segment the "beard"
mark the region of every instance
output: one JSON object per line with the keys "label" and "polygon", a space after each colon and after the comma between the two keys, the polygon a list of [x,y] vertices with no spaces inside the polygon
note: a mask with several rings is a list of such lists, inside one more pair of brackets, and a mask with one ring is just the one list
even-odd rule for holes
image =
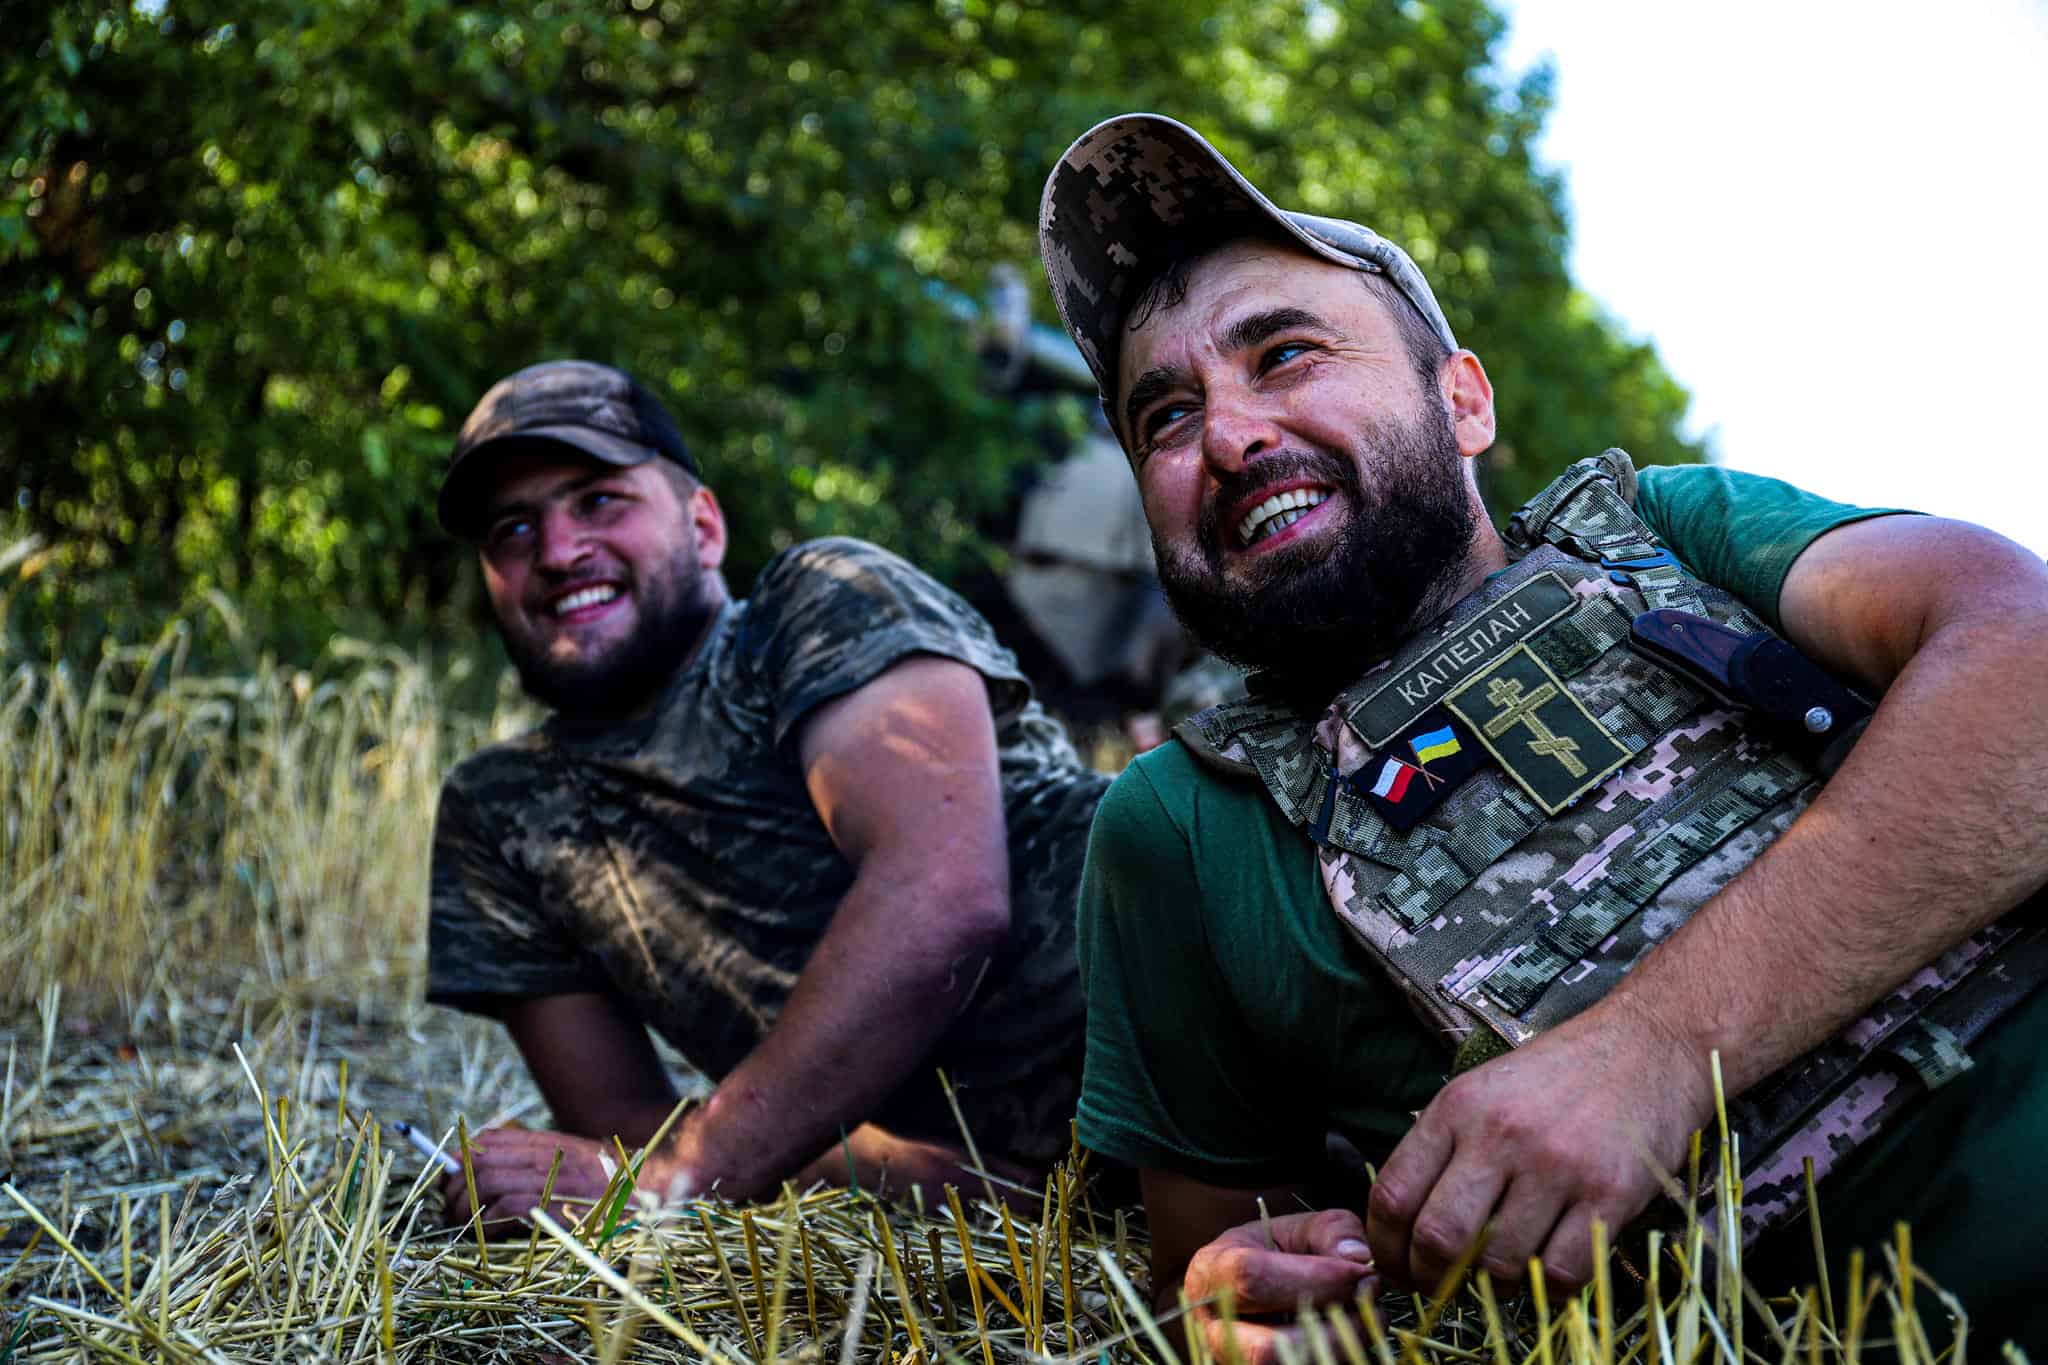
{"label": "beard", "polygon": [[704,591],[704,573],[684,554],[660,570],[626,585],[636,595],[637,624],[630,635],[599,655],[567,661],[553,658],[531,638],[499,626],[499,633],[524,690],[537,700],[569,718],[590,720],[629,715],[665,685],[685,663],[719,606],[713,595]]}
{"label": "beard", "polygon": [[[1269,674],[1284,692],[1317,705],[1392,650],[1425,619],[1450,604],[1443,599],[1469,554],[1477,520],[1460,471],[1460,457],[1448,410],[1432,403],[1413,422],[1373,424],[1362,433],[1354,453],[1284,450],[1260,458],[1218,486],[1201,516],[1194,547],[1171,549],[1153,535],[1162,584],[1173,612],[1198,641],[1230,662]],[[1244,505],[1241,500],[1271,485],[1302,477],[1329,485],[1348,512],[1334,536],[1269,552],[1247,566],[1240,582],[1227,581],[1225,544],[1235,542],[1235,528],[1221,526],[1219,509]],[[1379,473],[1369,493],[1359,472],[1367,463]]]}

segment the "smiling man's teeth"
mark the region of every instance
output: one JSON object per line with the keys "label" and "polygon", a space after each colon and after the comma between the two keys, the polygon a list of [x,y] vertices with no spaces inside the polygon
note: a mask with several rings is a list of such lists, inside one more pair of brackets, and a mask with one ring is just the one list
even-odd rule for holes
{"label": "smiling man's teeth", "polygon": [[552,605],[552,613],[558,617],[583,608],[611,601],[618,596],[618,588],[608,585],[602,585],[576,591],[556,600]]}
{"label": "smiling man's teeth", "polygon": [[1286,491],[1267,498],[1251,510],[1238,526],[1237,535],[1241,545],[1247,545],[1280,532],[1330,497],[1330,490],[1305,488]]}

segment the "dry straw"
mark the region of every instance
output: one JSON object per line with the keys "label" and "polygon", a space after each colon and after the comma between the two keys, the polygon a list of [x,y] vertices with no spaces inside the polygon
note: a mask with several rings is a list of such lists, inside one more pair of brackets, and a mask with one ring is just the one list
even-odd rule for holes
{"label": "dry straw", "polygon": [[[529,1237],[489,1243],[437,1225],[436,1169],[403,1143],[388,1146],[369,1100],[402,1100],[408,1066],[459,1072],[462,1059],[374,1029],[349,1028],[286,1007],[256,1022],[248,1043],[166,1057],[92,1035],[29,1050],[13,1081],[22,1097],[5,1135],[18,1178],[0,1189],[0,1290],[12,1307],[0,1344],[4,1361],[964,1361],[1104,1359],[1211,1361],[1200,1336],[1146,1308],[1146,1246],[1118,1213],[1095,1203],[1081,1162],[1061,1166],[1031,1210],[950,1196],[931,1217],[848,1190],[791,1190],[751,1208],[710,1200],[669,1208],[631,1188],[631,1160],[575,1227],[541,1217]],[[1481,1365],[1851,1360],[1876,1340],[1895,1339],[1901,1361],[1932,1361],[1921,1313],[1961,1311],[1913,1267],[1906,1237],[1834,1291],[1768,1302],[1718,1271],[1712,1240],[1737,1192],[1725,1181],[1718,1201],[1650,1240],[1646,1283],[1635,1286],[1603,1251],[1601,1276],[1577,1297],[1509,1294],[1460,1266],[1435,1298],[1390,1297],[1300,1318],[1308,1334],[1301,1365]],[[478,1093],[441,1092],[436,1104],[482,1105],[504,1076],[484,1068]],[[54,995],[27,1038],[69,1032]],[[405,1082],[359,1082],[380,1070]]]}
{"label": "dry straw", "polygon": [[[1201,1335],[1147,1309],[1147,1246],[1131,1211],[1103,1207],[1076,1162],[1057,1170],[1032,1206],[990,1203],[991,1184],[918,1212],[844,1190],[791,1190],[750,1209],[709,1201],[665,1208],[629,1188],[631,1161],[584,1221],[496,1244],[439,1227],[432,1167],[403,1143],[387,1144],[380,1117],[421,1121],[438,1136],[538,1110],[522,1068],[496,1030],[418,1006],[427,840],[443,765],[521,719],[510,706],[482,721],[443,708],[445,682],[415,658],[344,643],[314,672],[263,664],[238,677],[192,676],[181,625],[146,650],[110,651],[89,674],[13,661],[0,687],[0,1045],[0,1362],[833,1361],[1165,1360],[1176,1350],[1208,1365]],[[1734,1259],[1715,1257],[1740,1192],[1725,1181],[1717,1199],[1650,1243],[1641,1284],[1607,1270],[1578,1297],[1517,1293],[1460,1274],[1433,1300],[1394,1296],[1303,1319],[1302,1365],[1600,1365],[1856,1359],[1866,1343],[1891,1338],[1902,1362],[1931,1361],[1925,1325],[1961,1311],[1916,1269],[1906,1235],[1840,1283],[1769,1301],[1744,1284]]]}

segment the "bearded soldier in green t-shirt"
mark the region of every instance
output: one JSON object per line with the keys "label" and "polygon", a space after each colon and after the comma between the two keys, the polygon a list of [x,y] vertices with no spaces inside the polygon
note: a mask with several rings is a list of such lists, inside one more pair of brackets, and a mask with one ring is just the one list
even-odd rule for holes
{"label": "bearded soldier in green t-shirt", "polygon": [[[2047,878],[2048,578],[2040,561],[1979,527],[1831,503],[1782,484],[1704,468],[1635,470],[1619,451],[1582,461],[1497,531],[1481,505],[1475,469],[1496,436],[1491,385],[1407,255],[1365,227],[1278,210],[1190,129],[1154,115],[1129,115],[1085,133],[1054,167],[1041,207],[1041,249],[1064,322],[1089,363],[1139,484],[1169,599],[1202,643],[1252,670],[1249,696],[1193,716],[1119,778],[1098,812],[1080,895],[1080,947],[1089,1014],[1080,1140],[1141,1169],[1160,1305],[1184,1290],[1214,1340],[1218,1291],[1234,1292],[1240,1350],[1269,1358],[1299,1304],[1346,1300],[1373,1274],[1427,1288],[1491,1225],[1481,1265],[1517,1277],[1532,1256],[1566,1285],[1589,1276],[1594,1223],[1615,1229],[1641,1214],[1715,1107],[1708,1057],[1717,1051],[1745,1159],[1753,1269],[1780,1253],[1811,1156],[1843,1250],[1913,1219],[1916,1259],[2003,1332],[2043,1330],[2033,1295],[2043,1218],[1999,1198],[2025,1180],[2048,1121],[2039,893]],[[1369,1196],[1331,1199],[1324,1150],[1333,1132],[1379,1166]]]}

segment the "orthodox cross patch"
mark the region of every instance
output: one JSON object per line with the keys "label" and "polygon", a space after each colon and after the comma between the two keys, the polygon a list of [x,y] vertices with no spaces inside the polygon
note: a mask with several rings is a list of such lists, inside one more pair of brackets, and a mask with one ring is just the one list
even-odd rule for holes
{"label": "orthodox cross patch", "polygon": [[1609,734],[1557,677],[1526,645],[1518,645],[1461,684],[1444,705],[1464,723],[1513,779],[1546,813],[1554,816],[1629,760],[1629,751]]}

